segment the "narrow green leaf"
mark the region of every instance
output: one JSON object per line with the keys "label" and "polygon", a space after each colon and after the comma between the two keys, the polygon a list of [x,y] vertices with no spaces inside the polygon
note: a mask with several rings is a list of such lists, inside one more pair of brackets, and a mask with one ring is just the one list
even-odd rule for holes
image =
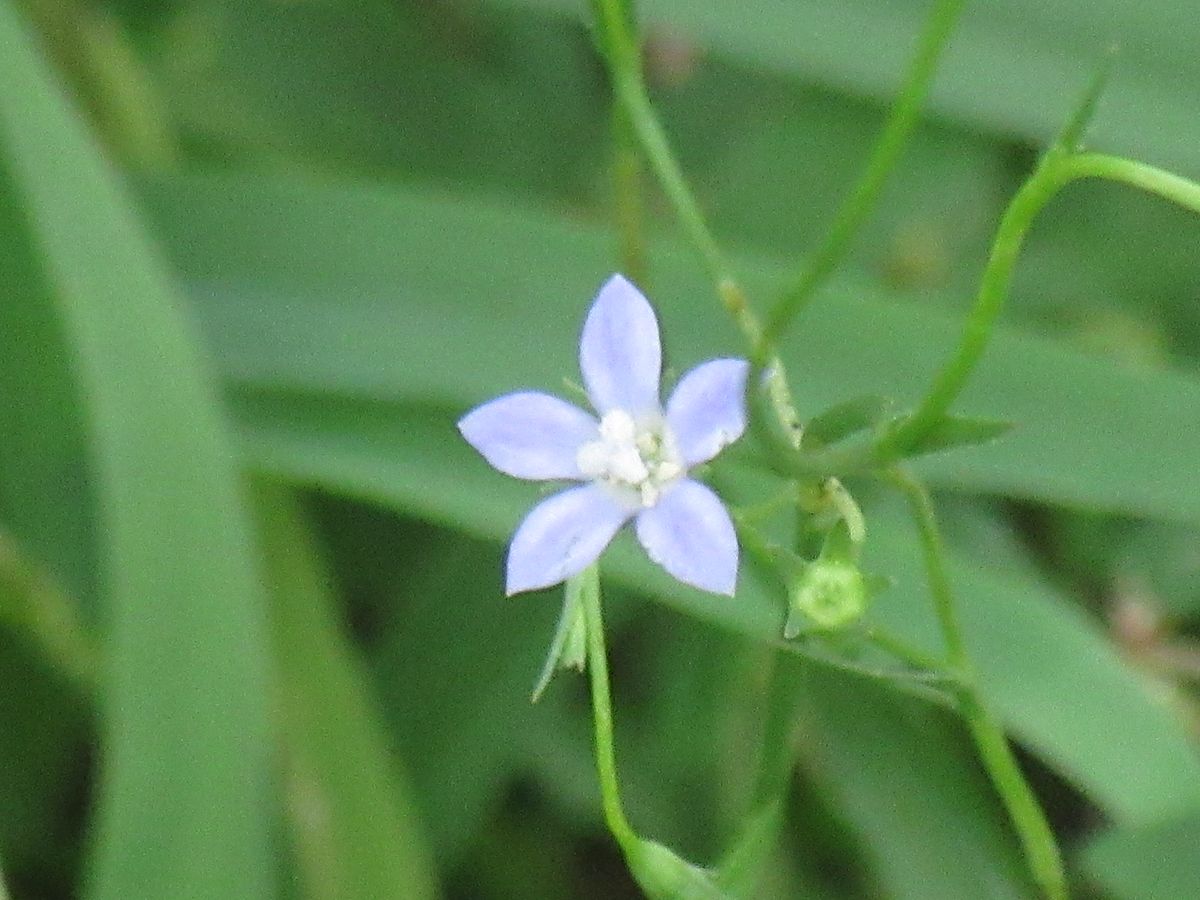
{"label": "narrow green leaf", "polygon": [[805,425],[802,443],[805,449],[816,450],[834,443],[879,423],[889,411],[891,402],[880,395],[866,395],[837,404],[812,418]]}
{"label": "narrow green leaf", "polygon": [[531,702],[537,703],[554,675],[559,669],[572,668],[579,672],[584,672],[587,661],[585,635],[580,596],[581,580],[573,577],[567,581],[564,590],[564,601],[546,659],[531,694]]}
{"label": "narrow green leaf", "polygon": [[401,781],[351,649],[341,632],[328,586],[332,580],[317,556],[316,545],[298,503],[286,489],[260,480],[254,490],[264,562],[272,584],[271,620],[276,659],[277,696],[282,720],[283,780],[287,819],[305,885],[305,896],[317,900],[354,900],[360,898],[427,900],[437,896],[435,873],[412,805]]}
{"label": "narrow green leaf", "polygon": [[136,897],[261,898],[273,893],[269,842],[265,627],[261,593],[236,477],[236,464],[211,382],[165,275],[116,182],[55,84],[10,0],[0,4],[0,192],[18,198],[24,211],[24,228],[1,241],[29,252],[31,280],[10,286],[8,303],[50,307],[59,319],[68,345],[41,349],[70,357],[80,391],[98,507],[97,541],[107,633],[99,797],[89,894],[102,900]]}
{"label": "narrow green leaf", "polygon": [[905,456],[917,456],[930,454],[956,448],[990,443],[1012,430],[1015,425],[1011,422],[982,418],[975,418],[946,415],[917,443],[907,450]]}
{"label": "narrow green leaf", "polygon": [[1084,136],[1094,116],[1101,97],[1109,82],[1118,52],[1117,45],[1113,44],[1106,52],[1079,101],[1077,106],[1052,144],[1052,151],[1075,152],[1082,147]]}

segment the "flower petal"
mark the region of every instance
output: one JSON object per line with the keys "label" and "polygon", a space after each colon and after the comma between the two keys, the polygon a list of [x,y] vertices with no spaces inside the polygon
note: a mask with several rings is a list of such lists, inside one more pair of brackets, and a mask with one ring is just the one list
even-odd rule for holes
{"label": "flower petal", "polygon": [[536,392],[518,392],[499,397],[473,410],[459,421],[458,427],[464,438],[498,470],[518,478],[540,480],[582,478],[576,459],[580,445],[598,438],[598,424],[591,416],[569,403],[547,394]]}
{"label": "flower petal", "polygon": [[711,460],[726,446],[737,440],[745,430],[747,422],[744,394],[750,363],[739,359],[717,359],[701,364],[686,373],[674,390],[667,405],[666,420],[677,442],[678,449],[688,467]]}
{"label": "flower petal", "polygon": [[506,589],[508,595],[557,584],[578,573],[596,560],[615,534],[629,517],[629,512],[615,501],[605,488],[593,483],[557,493],[535,506],[516,530],[508,551]]}
{"label": "flower petal", "polygon": [[657,320],[650,304],[637,288],[621,275],[614,275],[602,287],[589,312],[582,331],[580,350],[581,373],[593,406],[602,415],[614,409],[622,409],[635,416],[659,411],[659,384],[661,372],[661,350]]}
{"label": "flower petal", "polygon": [[739,551],[733,524],[720,499],[709,489],[696,481],[686,479],[673,485],[656,505],[639,513],[636,525],[637,537],[652,559],[678,580],[704,590],[732,596],[736,585]]}

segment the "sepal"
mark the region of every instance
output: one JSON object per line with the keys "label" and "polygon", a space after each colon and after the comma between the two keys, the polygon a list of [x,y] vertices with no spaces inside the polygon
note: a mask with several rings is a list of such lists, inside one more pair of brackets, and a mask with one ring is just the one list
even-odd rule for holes
{"label": "sepal", "polygon": [[564,591],[564,602],[548,654],[531,696],[531,703],[537,703],[556,671],[571,668],[583,673],[587,662],[587,640],[586,623],[581,596],[583,575],[576,575],[567,580]]}

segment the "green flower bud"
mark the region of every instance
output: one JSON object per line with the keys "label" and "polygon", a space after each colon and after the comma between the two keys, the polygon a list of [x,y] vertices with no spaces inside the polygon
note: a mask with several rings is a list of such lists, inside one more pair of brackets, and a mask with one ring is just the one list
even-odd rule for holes
{"label": "green flower bud", "polygon": [[807,622],[823,630],[839,630],[859,619],[867,608],[868,588],[863,574],[854,563],[847,560],[822,556],[806,566],[791,585],[789,614],[784,630],[784,638],[796,638]]}

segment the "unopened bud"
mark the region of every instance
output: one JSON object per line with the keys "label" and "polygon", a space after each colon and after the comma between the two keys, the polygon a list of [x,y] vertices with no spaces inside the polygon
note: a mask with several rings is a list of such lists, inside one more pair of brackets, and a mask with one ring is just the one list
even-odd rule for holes
{"label": "unopened bud", "polygon": [[806,566],[793,583],[790,592],[790,608],[784,631],[784,638],[795,638],[808,622],[822,630],[838,630],[859,619],[866,611],[868,591],[864,575],[854,563],[845,560],[822,557]]}

